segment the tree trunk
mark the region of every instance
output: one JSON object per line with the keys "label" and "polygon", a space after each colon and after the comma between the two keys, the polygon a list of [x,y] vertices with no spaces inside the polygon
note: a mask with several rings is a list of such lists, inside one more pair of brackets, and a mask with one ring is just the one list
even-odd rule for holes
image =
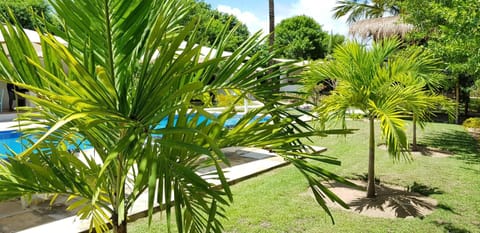
{"label": "tree trunk", "polygon": [[[274,4],[274,0],[269,0],[269,50],[271,54],[274,50],[275,30],[275,15]],[[270,85],[274,85],[278,87],[273,89],[273,93],[278,93],[280,90],[279,86],[280,84],[280,77],[271,77],[273,78],[269,81]],[[269,66],[270,66],[274,65],[274,61],[272,58],[269,62]],[[270,73],[274,72],[270,69],[269,70],[269,74]]]}
{"label": "tree trunk", "polygon": [[[123,208],[121,209],[125,209],[124,198],[125,189],[125,185],[123,185],[119,188],[121,189],[119,193],[117,197],[116,198],[116,208],[114,208],[114,212],[112,215],[112,223],[113,233],[127,233],[127,211],[124,211],[122,220],[119,223],[119,216],[118,209]],[[122,205],[124,206],[122,208],[121,204]]]}
{"label": "tree trunk", "polygon": [[269,48],[272,53],[273,50],[275,34],[274,32],[275,28],[275,21],[274,4],[274,0],[269,0],[269,38]]}
{"label": "tree trunk", "polygon": [[[113,233],[127,233],[127,213],[125,203],[125,182],[123,174],[125,173],[125,168],[124,164],[126,159],[124,153],[119,153],[117,157],[118,163],[116,180],[116,184],[117,184],[115,188],[116,192],[114,194],[113,205],[112,223]],[[120,136],[122,138],[126,136],[126,131],[121,129]],[[119,212],[120,209],[124,210],[119,213]],[[121,219],[119,214],[122,214]]]}
{"label": "tree trunk", "polygon": [[368,175],[367,194],[367,198],[373,198],[376,196],[375,185],[375,173],[374,169],[375,159],[375,144],[374,123],[374,117],[370,116],[369,122],[370,120],[369,148],[369,156]]}
{"label": "tree trunk", "polygon": [[460,85],[459,78],[458,76],[455,90],[456,107],[455,118],[455,123],[458,124],[460,123],[459,117],[460,107]]}
{"label": "tree trunk", "polygon": [[127,233],[127,225],[126,218],[120,223],[118,223],[118,213],[116,213],[112,215],[112,222],[113,226],[112,227],[113,233]]}
{"label": "tree trunk", "polygon": [[464,114],[465,118],[468,118],[469,114],[469,104],[470,100],[469,93],[466,93],[464,94],[465,96],[464,100],[465,102]]}
{"label": "tree trunk", "polygon": [[417,121],[416,116],[417,115],[413,114],[413,132],[412,147],[412,151],[416,151],[418,150],[417,145],[417,129],[416,131],[417,127],[416,128],[417,124]]}

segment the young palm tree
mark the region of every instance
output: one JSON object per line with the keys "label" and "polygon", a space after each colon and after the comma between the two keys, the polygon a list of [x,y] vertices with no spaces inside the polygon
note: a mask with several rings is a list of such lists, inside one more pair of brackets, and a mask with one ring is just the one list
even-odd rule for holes
{"label": "young palm tree", "polygon": [[368,117],[370,126],[369,139],[369,159],[367,197],[375,197],[374,171],[375,147],[374,121],[379,120],[382,135],[385,139],[389,154],[398,159],[402,155],[408,158],[407,150],[408,146],[404,128],[405,124],[403,118],[409,115],[410,111],[420,112],[420,110],[426,109],[435,104],[428,99],[429,95],[424,89],[424,83],[415,76],[423,66],[428,65],[429,60],[422,60],[422,56],[415,56],[413,52],[411,56],[394,56],[399,48],[399,43],[396,39],[374,43],[370,49],[355,42],[350,42],[335,49],[332,60],[323,63],[314,64],[304,82],[311,86],[327,78],[337,81],[336,89],[317,106],[323,120],[340,119],[345,127],[345,119],[348,109],[353,108],[363,111]]}
{"label": "young palm tree", "polygon": [[443,95],[438,93],[445,83],[444,76],[442,75],[438,59],[434,58],[429,52],[417,47],[409,47],[398,53],[397,56],[412,57],[416,57],[418,61],[413,74],[416,78],[412,82],[419,82],[423,85],[430,102],[434,103],[425,108],[418,109],[413,106],[409,109],[412,115],[412,144],[411,151],[418,151],[417,138],[417,124],[422,130],[425,126],[425,122],[429,121],[435,115],[434,113],[437,108],[447,112],[449,118],[453,118],[453,105],[451,101]]}
{"label": "young palm tree", "polygon": [[[0,27],[5,42],[0,51],[0,79],[29,90],[34,95],[21,95],[37,105],[20,115],[23,132],[29,142],[27,149],[18,155],[11,151],[9,160],[0,160],[0,200],[36,193],[48,193],[69,196],[69,208],[76,211],[80,217],[91,219],[91,227],[100,232],[106,231],[109,223],[115,232],[127,232],[127,212],[142,193],[148,195],[148,212],[150,223],[155,204],[165,210],[169,229],[172,215],[174,215],[178,232],[221,232],[221,221],[225,214],[225,208],[232,200],[232,194],[219,163],[228,161],[220,149],[229,146],[246,146],[266,148],[277,153],[293,164],[307,179],[319,204],[329,213],[323,198],[327,197],[345,206],[346,205],[320,183],[324,179],[344,180],[311,163],[305,158],[332,163],[337,162],[329,158],[313,156],[303,152],[309,147],[301,144],[300,139],[313,134],[310,127],[286,110],[297,105],[285,105],[289,97],[272,93],[278,86],[259,84],[281,75],[279,67],[266,67],[271,58],[258,55],[246,56],[263,41],[256,33],[229,56],[221,55],[231,33],[225,28],[215,44],[216,49],[202,55],[202,46],[184,41],[187,36],[194,37],[197,30],[195,21],[182,28],[177,23],[188,13],[187,2],[182,0],[149,1],[133,0],[93,0],[87,1],[63,0],[51,2],[63,25],[63,30],[49,29],[65,39],[68,45],[60,42],[49,33],[41,34],[42,60],[18,24]],[[234,127],[226,128],[224,123],[234,115],[233,108],[225,110],[217,116],[205,111],[203,106],[193,106],[189,103],[193,98],[217,91],[234,94],[241,100],[247,94],[264,103],[264,107],[244,115]],[[69,152],[81,148],[86,142],[97,152],[93,157],[81,151],[76,155]],[[198,173],[200,169],[212,165],[216,170],[207,174]],[[216,187],[211,184],[211,179],[219,181],[220,186]]]}

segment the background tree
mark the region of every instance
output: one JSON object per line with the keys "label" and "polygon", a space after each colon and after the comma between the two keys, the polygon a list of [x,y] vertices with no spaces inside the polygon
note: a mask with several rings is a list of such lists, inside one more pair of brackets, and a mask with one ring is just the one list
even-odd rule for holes
{"label": "background tree", "polygon": [[401,46],[397,40],[386,40],[372,44],[371,49],[354,42],[350,42],[335,49],[333,55],[334,59],[321,63],[314,63],[304,79],[304,84],[314,89],[316,84],[328,78],[337,81],[337,85],[330,95],[323,99],[317,109],[321,120],[326,122],[330,119],[337,119],[342,121],[342,126],[346,127],[345,119],[347,112],[350,108],[355,108],[364,112],[370,121],[369,146],[369,157],[368,174],[367,197],[375,197],[375,152],[376,146],[375,142],[374,125],[375,119],[379,120],[382,135],[385,139],[389,154],[396,159],[405,154],[408,147],[407,138],[405,134],[405,123],[403,118],[412,109],[426,109],[435,104],[430,101],[428,93],[424,89],[424,83],[416,77],[419,71],[428,66],[429,60],[425,60],[418,52],[412,53],[408,56],[394,56]]}
{"label": "background tree", "polygon": [[[338,18],[349,14],[348,22],[354,22],[366,18],[373,18],[385,16],[387,14],[394,15],[401,14],[403,20],[414,26],[415,31],[406,41],[410,44],[423,46],[432,51],[436,57],[441,58],[445,72],[450,80],[447,91],[454,89],[455,97],[457,103],[456,120],[459,124],[460,108],[460,103],[465,103],[464,114],[468,114],[470,95],[469,93],[479,76],[478,47],[478,20],[479,16],[477,11],[472,12],[468,9],[478,9],[480,2],[473,0],[459,0],[433,1],[423,2],[411,0],[384,0],[364,2],[356,1],[338,1],[334,17]],[[378,23],[382,24],[381,18]]]}
{"label": "background tree", "polygon": [[280,50],[280,53],[283,57],[293,59],[315,59],[324,58],[327,52],[327,43],[328,34],[322,30],[321,26],[312,18],[308,16],[303,15],[301,16],[296,16],[282,20],[275,28],[276,37],[275,42],[275,47]]}
{"label": "background tree", "polygon": [[479,30],[480,13],[471,9],[480,9],[480,2],[475,0],[420,1],[404,0],[401,5],[405,12],[404,18],[408,22],[414,25],[416,30],[411,35],[411,40],[431,51],[436,56],[441,59],[444,64],[445,73],[451,77],[450,86],[454,87],[456,95],[457,105],[457,123],[458,121],[460,100],[465,104],[465,115],[468,115],[469,92],[474,83],[478,78],[480,74],[480,28]]}
{"label": "background tree", "polygon": [[[155,203],[165,209],[169,230],[173,214],[179,232],[222,232],[221,218],[225,216],[225,208],[232,202],[232,194],[219,162],[229,163],[220,148],[232,146],[262,147],[277,153],[297,168],[308,181],[319,204],[327,211],[324,196],[346,205],[322,185],[323,180],[345,181],[305,159],[322,162],[337,163],[330,158],[318,157],[302,152],[309,148],[299,140],[313,134],[310,127],[288,111],[301,103],[285,105],[292,97],[272,93],[273,86],[260,84],[281,75],[278,67],[268,67],[271,57],[253,56],[245,62],[248,52],[264,41],[258,33],[245,41],[231,56],[223,57],[222,53],[231,36],[228,25],[221,32],[214,45],[219,52],[206,57],[200,53],[202,44],[196,44],[194,38],[182,46],[187,36],[194,37],[198,29],[196,20],[180,27],[180,20],[189,13],[189,2],[181,0],[147,1],[135,0],[95,0],[89,1],[63,0],[51,2],[63,25],[64,31],[58,30],[57,35],[68,40],[68,45],[63,44],[50,34],[41,35],[43,54],[42,61],[23,31],[8,24],[0,29],[5,40],[5,47],[0,47],[0,79],[31,91],[35,95],[21,95],[34,103],[36,107],[19,115],[22,122],[31,127],[22,127],[27,149],[19,154],[10,154],[9,160],[0,160],[0,201],[27,194],[46,193],[69,196],[69,208],[78,211],[79,217],[91,219],[91,226],[98,232],[106,231],[107,223],[113,227],[113,232],[127,232],[127,213],[142,192],[148,196],[148,216],[151,223]],[[247,93],[263,103],[263,107],[245,114],[233,128],[224,127],[225,122],[234,116],[232,109],[226,109],[218,115],[211,114],[201,106],[190,106],[192,97],[213,91],[222,91],[236,94],[240,101]],[[79,149],[84,140],[96,150],[94,158]],[[206,174],[198,171],[206,167],[214,167],[213,171]],[[212,178],[221,184],[217,187],[210,183]],[[72,155],[69,149],[80,150],[78,155]],[[164,120],[168,121],[162,128],[158,125]],[[262,67],[267,75],[257,72]]]}
{"label": "background tree", "polygon": [[330,33],[325,39],[323,43],[327,48],[327,54],[331,54],[336,46],[343,44],[345,41],[345,36],[338,34],[336,34]]}
{"label": "background tree", "polygon": [[182,19],[181,24],[186,25],[194,19],[198,20],[198,26],[199,28],[196,36],[191,38],[197,43],[201,43],[207,46],[213,45],[222,32],[223,28],[227,25],[228,29],[234,33],[224,47],[228,51],[232,51],[234,50],[249,37],[249,32],[247,26],[240,21],[233,15],[227,14],[211,8],[212,6],[202,1],[192,0],[188,0],[192,8],[191,13]]}
{"label": "background tree", "polygon": [[35,29],[35,27],[43,27],[42,20],[38,19],[43,17],[49,22],[53,22],[54,18],[52,14],[51,8],[47,1],[43,0],[0,0],[0,14],[2,17],[0,20],[10,19],[8,9],[11,9],[12,13],[15,15],[18,22],[23,27],[29,29]]}

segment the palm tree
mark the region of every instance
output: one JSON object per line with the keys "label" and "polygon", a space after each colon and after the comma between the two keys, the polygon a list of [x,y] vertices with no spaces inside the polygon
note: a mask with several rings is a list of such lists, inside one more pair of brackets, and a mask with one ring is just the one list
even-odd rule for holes
{"label": "palm tree", "polygon": [[374,182],[375,174],[374,164],[375,156],[375,141],[374,126],[375,120],[379,120],[382,135],[385,139],[389,154],[398,160],[403,154],[405,158],[409,158],[406,152],[408,147],[407,138],[405,134],[405,122],[401,119],[409,114],[410,109],[425,109],[435,104],[428,100],[429,94],[423,89],[424,85],[415,75],[423,66],[429,66],[429,60],[425,60],[416,53],[411,53],[411,56],[396,56],[400,43],[396,40],[387,40],[375,43],[369,49],[354,42],[350,42],[335,49],[332,60],[312,65],[311,69],[304,81],[312,86],[319,82],[328,78],[338,81],[336,89],[319,104],[318,110],[321,115],[320,119],[327,121],[331,119],[338,119],[342,121],[345,128],[345,115],[350,108],[357,108],[364,112],[369,120],[369,156],[367,198],[375,197],[375,186]]}
{"label": "palm tree", "polygon": [[[350,23],[349,33],[355,36],[359,36],[364,39],[371,38],[375,41],[380,41],[389,38],[404,38],[406,34],[413,30],[413,25],[402,22],[400,16],[401,10],[399,5],[400,1],[392,0],[375,0],[368,2],[361,2],[354,0],[346,0],[344,1],[337,1],[337,5],[334,9],[334,18],[339,18],[348,15],[347,22]],[[430,57],[422,55],[425,60],[429,60],[433,63],[428,67],[424,66],[424,70],[419,70],[418,78],[422,79],[427,88],[431,90],[431,100],[434,101],[451,115],[451,105],[447,99],[433,91],[440,89],[443,84],[439,80],[439,75],[429,75],[438,72],[438,64]],[[432,114],[431,109],[423,109],[415,112],[412,108],[413,128],[412,150],[417,151],[417,123],[419,123],[422,129],[425,121],[429,119]],[[384,17],[387,12],[390,16]]]}
{"label": "palm tree", "polygon": [[439,62],[432,54],[427,51],[414,47],[409,47],[400,52],[398,56],[415,57],[420,61],[413,74],[416,78],[415,82],[419,82],[423,85],[429,100],[432,104],[425,108],[406,108],[412,113],[412,144],[411,151],[418,151],[417,136],[417,124],[422,130],[425,126],[425,122],[430,121],[433,116],[436,109],[441,109],[447,112],[449,118],[453,118],[453,106],[451,101],[441,94],[438,94],[440,89],[444,86],[445,81],[444,77],[441,73]]}
{"label": "palm tree", "polygon": [[[286,63],[268,67],[268,62],[273,56],[247,55],[266,39],[258,33],[247,40],[235,51],[226,57],[222,52],[231,35],[225,26],[209,54],[202,54],[202,46],[184,40],[195,36],[198,29],[194,21],[182,27],[177,23],[189,12],[187,1],[179,0],[149,1],[115,0],[96,0],[87,1],[65,0],[51,2],[63,25],[62,31],[52,27],[49,33],[41,34],[43,60],[39,58],[34,48],[18,24],[0,27],[5,43],[0,50],[0,79],[31,91],[35,95],[21,95],[37,105],[19,116],[23,126],[27,149],[19,154],[11,152],[9,160],[0,160],[0,200],[36,193],[46,193],[69,196],[69,208],[76,211],[81,218],[91,219],[91,227],[102,233],[110,224],[115,232],[127,233],[127,212],[142,193],[147,194],[149,223],[156,203],[165,210],[169,229],[172,215],[174,215],[178,232],[221,232],[225,208],[232,202],[232,194],[219,162],[229,163],[220,148],[231,146],[263,147],[277,153],[293,164],[307,179],[319,204],[329,213],[323,198],[327,197],[345,206],[343,202],[321,185],[323,179],[343,180],[303,158],[327,162],[335,162],[327,158],[313,156],[305,152],[309,147],[302,144],[299,139],[313,135],[311,127],[287,111],[298,104],[282,104],[294,97],[272,94],[272,89],[279,87],[259,84],[281,75],[278,66],[289,67]],[[224,127],[225,122],[234,115],[233,108],[226,109],[217,116],[208,112],[201,106],[193,106],[189,103],[193,98],[219,91],[236,95],[240,101],[247,94],[264,103],[263,107],[245,114],[233,128]],[[96,149],[94,157],[81,150],[76,154],[70,153],[82,148],[85,143]],[[203,175],[199,169],[212,165],[216,170]],[[51,32],[65,39],[69,45],[63,44],[53,37]],[[219,181],[221,186],[216,187],[209,183],[211,179]]]}
{"label": "palm tree", "polygon": [[348,15],[347,19],[347,23],[351,24],[358,21],[363,19],[378,18],[383,17],[387,12],[391,15],[396,15],[400,14],[400,8],[396,0],[374,0],[370,1],[346,0],[337,1],[337,6],[333,9],[334,13],[334,18],[338,19],[344,16]]}

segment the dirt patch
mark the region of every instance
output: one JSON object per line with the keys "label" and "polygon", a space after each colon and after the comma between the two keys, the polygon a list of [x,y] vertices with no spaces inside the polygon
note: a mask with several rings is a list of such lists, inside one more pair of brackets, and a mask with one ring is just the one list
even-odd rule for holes
{"label": "dirt patch", "polygon": [[480,128],[466,128],[466,130],[472,137],[478,141],[480,140]]}
{"label": "dirt patch", "polygon": [[[375,198],[366,198],[366,183],[362,181],[351,181],[363,189],[359,189],[338,183],[331,183],[326,185],[327,187],[348,205],[351,209],[345,209],[338,204],[327,200],[328,205],[333,208],[337,208],[372,217],[391,218],[410,218],[417,217],[421,218],[433,212],[437,204],[436,200],[419,194],[417,193],[409,192],[404,188],[396,186],[382,184],[376,185],[376,192],[377,194]],[[313,197],[313,193],[310,190],[310,192]]]}

